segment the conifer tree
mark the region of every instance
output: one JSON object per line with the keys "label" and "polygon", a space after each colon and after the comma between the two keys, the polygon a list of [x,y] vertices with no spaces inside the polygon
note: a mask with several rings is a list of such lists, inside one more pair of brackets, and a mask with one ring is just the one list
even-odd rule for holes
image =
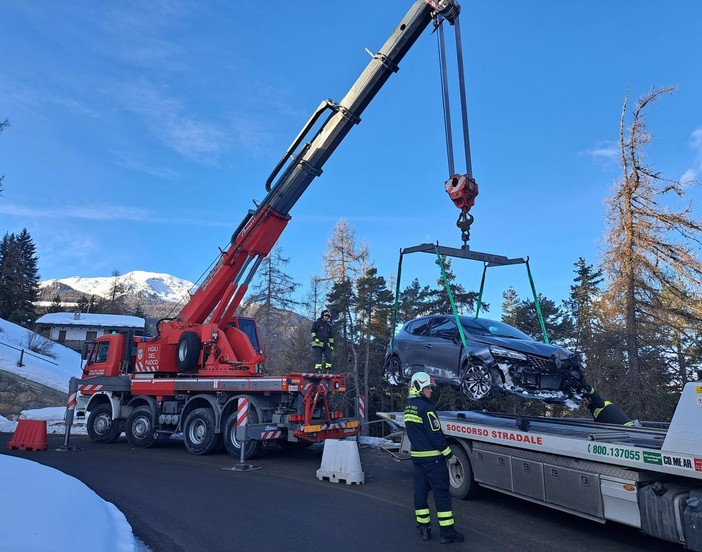
{"label": "conifer tree", "polygon": [[398,311],[398,321],[402,323],[427,314],[431,312],[431,303],[432,289],[428,286],[421,286],[418,279],[416,277],[405,289],[400,292]]}
{"label": "conifer tree", "polygon": [[49,313],[63,312],[63,307],[61,299],[60,294],[57,292],[49,306],[45,312]]}
{"label": "conifer tree", "polygon": [[580,257],[576,263],[574,263],[576,275],[574,283],[570,288],[570,295],[565,304],[574,323],[575,349],[582,351],[593,350],[593,340],[600,327],[598,304],[600,303],[601,292],[599,287],[603,281],[602,270],[596,270],[592,265],[588,265],[584,258]]}
{"label": "conifer tree", "polygon": [[36,256],[36,247],[29,233],[25,227],[18,235],[6,233],[0,245],[0,317],[25,327],[30,327],[37,317],[35,305],[39,294],[39,287],[38,260]]}
{"label": "conifer tree", "polygon": [[693,218],[691,205],[676,207],[685,201],[684,186],[691,183],[665,178],[644,161],[644,147],[653,140],[645,121],[645,109],[662,95],[673,93],[672,87],[654,90],[637,101],[628,124],[628,93],[625,99],[620,120],[620,145],[622,176],[615,186],[608,203],[609,230],[603,268],[608,278],[607,298],[624,330],[624,361],[618,375],[618,383],[626,401],[621,405],[632,416],[651,419],[659,418],[668,399],[663,396],[671,383],[666,364],[666,352],[662,346],[661,330],[672,326],[673,320],[682,316],[690,325],[701,321],[698,305],[686,301],[691,290],[697,297],[702,287],[702,264],[697,256],[701,242],[702,223]]}
{"label": "conifer tree", "polygon": [[[366,405],[369,405],[369,392],[374,383],[379,383],[384,360],[385,351],[389,341],[390,319],[393,301],[393,294],[387,287],[385,279],[377,274],[377,269],[373,267],[367,270],[364,276],[358,279],[356,283],[357,293],[356,309],[359,328],[360,345],[362,352],[362,370],[361,387]],[[371,367],[376,367],[377,371],[371,375]]]}
{"label": "conifer tree", "polygon": [[369,268],[369,253],[367,245],[360,245],[356,243],[355,233],[344,219],[339,219],[327,243],[327,251],[324,256],[324,277],[333,283],[332,288],[327,298],[327,307],[331,312],[334,321],[335,341],[334,364],[335,370],[353,374],[352,384],[359,384],[359,356],[357,346],[358,330],[354,307],[356,300],[356,291],[354,285],[356,278]]}
{"label": "conifer tree", "polygon": [[[446,276],[458,314],[469,314],[470,311],[474,311],[478,295],[476,292],[466,291],[463,285],[456,282],[456,276],[452,269],[452,264],[450,258],[443,257],[442,259]],[[436,282],[438,287],[430,291],[430,295],[431,299],[430,308],[433,313],[453,313],[451,304],[442,272]],[[485,311],[489,310],[489,304],[483,304],[482,307]],[[439,266],[438,259],[435,263]]]}
{"label": "conifer tree", "polygon": [[242,310],[249,311],[258,320],[264,350],[268,356],[267,369],[273,373],[282,373],[287,366],[285,359],[289,343],[296,335],[293,329],[294,322],[292,310],[300,304],[292,296],[300,285],[284,270],[291,260],[283,256],[282,249],[278,246],[264,259],[261,267],[257,273],[257,280]]}

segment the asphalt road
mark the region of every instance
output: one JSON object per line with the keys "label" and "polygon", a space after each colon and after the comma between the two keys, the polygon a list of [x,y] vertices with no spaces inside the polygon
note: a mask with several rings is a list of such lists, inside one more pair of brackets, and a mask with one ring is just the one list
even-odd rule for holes
{"label": "asphalt road", "polygon": [[[5,446],[13,434],[0,433],[0,452],[51,466],[80,480],[124,513],[136,534],[155,552],[212,552],[260,550],[268,552],[424,551],[449,549],[509,552],[590,552],[597,550],[636,552],[647,550],[684,552],[682,546],[645,536],[636,529],[613,523],[603,525],[487,490],[478,500],[454,501],[455,526],[467,535],[465,545],[439,545],[436,526],[433,540],[421,543],[414,527],[412,499],[412,467],[409,461],[397,462],[379,449],[361,448],[361,458],[366,483],[349,485],[317,479],[316,472],[321,466],[322,450],[317,446],[299,450],[271,449],[264,458],[247,461],[261,469],[245,472],[226,470],[239,463],[225,453],[208,456],[191,456],[177,440],[149,449],[134,449],[122,438],[112,445],[96,444],[83,436],[71,436],[70,445],[79,449],[68,453],[55,450],[64,443],[61,435],[48,435],[49,450],[40,452],[8,450]],[[81,505],[73,505],[79,515]]]}

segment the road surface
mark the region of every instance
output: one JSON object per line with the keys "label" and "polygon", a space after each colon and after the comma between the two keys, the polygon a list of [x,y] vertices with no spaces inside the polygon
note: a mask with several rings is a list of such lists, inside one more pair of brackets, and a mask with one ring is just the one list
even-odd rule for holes
{"label": "road surface", "polygon": [[[149,449],[133,449],[123,437],[113,445],[96,444],[84,436],[71,436],[70,445],[78,449],[69,453],[57,450],[63,443],[63,436],[48,435],[49,451],[18,451],[5,448],[13,434],[0,433],[0,452],[51,466],[79,479],[124,513],[136,534],[154,552],[210,552],[248,550],[271,552],[314,552],[447,550],[438,541],[438,528],[434,527],[434,538],[428,542],[419,541],[414,525],[414,510],[411,503],[412,467],[409,461],[398,462],[377,448],[361,448],[361,460],[366,483],[349,485],[316,478],[316,471],[321,467],[322,450],[318,444],[307,449],[285,450],[273,447],[264,458],[246,461],[261,469],[245,472],[227,470],[239,463],[225,453],[206,456],[189,455],[180,441],[173,440]],[[684,552],[683,546],[646,536],[636,529],[610,522],[604,525],[486,490],[478,500],[454,500],[455,526],[466,534],[466,545],[452,545],[452,549],[509,552],[590,552],[594,550]],[[71,505],[80,516],[80,504]]]}

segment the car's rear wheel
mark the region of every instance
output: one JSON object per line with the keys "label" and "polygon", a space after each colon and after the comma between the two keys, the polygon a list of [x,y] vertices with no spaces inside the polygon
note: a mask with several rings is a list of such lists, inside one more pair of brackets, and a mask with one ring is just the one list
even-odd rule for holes
{"label": "car's rear wheel", "polygon": [[402,373],[402,365],[400,359],[396,355],[392,355],[386,362],[384,372],[384,378],[389,384],[398,386],[406,384],[405,380]]}
{"label": "car's rear wheel", "polygon": [[489,398],[493,390],[493,385],[491,375],[487,366],[481,363],[477,364],[469,363],[465,365],[460,382],[460,390],[465,396],[472,400],[483,400]]}

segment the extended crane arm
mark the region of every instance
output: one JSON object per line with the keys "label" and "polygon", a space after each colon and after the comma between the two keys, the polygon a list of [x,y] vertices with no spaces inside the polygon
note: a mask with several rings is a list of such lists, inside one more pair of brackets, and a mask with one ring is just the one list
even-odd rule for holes
{"label": "extended crane arm", "polygon": [[[374,55],[371,61],[343,99],[338,103],[328,100],[321,104],[281,160],[266,183],[267,195],[257,208],[249,212],[234,233],[229,248],[223,252],[219,261],[181,312],[179,318],[181,322],[197,324],[209,319],[214,324],[226,324],[243,298],[249,283],[262,259],[270,252],[290,219],[289,212],[316,176],[322,174],[322,167],[353,126],[360,122],[360,116],[391,75],[398,70],[399,63],[424,30],[436,18],[441,17],[453,24],[460,11],[460,5],[454,0],[417,0],[410,9],[378,53]],[[311,140],[301,148],[300,153],[294,153],[327,109],[329,114]],[[286,164],[286,168],[272,185],[274,179]]]}

